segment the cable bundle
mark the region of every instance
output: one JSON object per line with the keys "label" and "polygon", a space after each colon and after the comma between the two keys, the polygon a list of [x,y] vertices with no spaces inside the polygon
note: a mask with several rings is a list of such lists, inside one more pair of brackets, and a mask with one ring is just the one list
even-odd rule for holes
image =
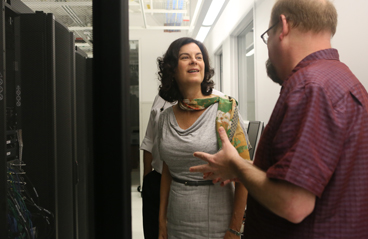
{"label": "cable bundle", "polygon": [[[37,192],[33,185],[23,170],[20,168],[15,171],[11,166],[7,168],[7,184],[8,188],[7,193],[8,215],[7,214],[8,226],[8,239],[31,239],[52,238],[54,231],[54,215],[49,211],[39,205],[39,200]],[[26,186],[28,182],[32,186],[34,193],[37,198],[37,205],[28,191]],[[26,183],[23,177],[18,176],[20,175],[24,176],[28,179]],[[29,206],[29,209],[33,209],[31,213],[26,206]],[[39,234],[39,238],[37,234]]]}
{"label": "cable bundle", "polygon": [[26,184],[20,180],[18,175],[15,171],[8,167],[7,176],[7,182],[8,188],[7,193],[8,213],[7,217],[9,226],[9,238],[20,239],[26,238],[29,239],[36,239],[31,218],[31,214],[27,208],[26,204],[22,195],[22,185]]}

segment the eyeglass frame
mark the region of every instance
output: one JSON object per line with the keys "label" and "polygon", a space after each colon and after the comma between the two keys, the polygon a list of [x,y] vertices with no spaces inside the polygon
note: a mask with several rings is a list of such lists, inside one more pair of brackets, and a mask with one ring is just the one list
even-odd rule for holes
{"label": "eyeglass frame", "polygon": [[269,31],[273,28],[277,26],[279,23],[279,21],[277,21],[277,22],[267,29],[261,36],[262,39],[265,44],[267,44],[268,40],[268,36],[267,39],[264,38],[265,34],[269,32],[267,31]]}

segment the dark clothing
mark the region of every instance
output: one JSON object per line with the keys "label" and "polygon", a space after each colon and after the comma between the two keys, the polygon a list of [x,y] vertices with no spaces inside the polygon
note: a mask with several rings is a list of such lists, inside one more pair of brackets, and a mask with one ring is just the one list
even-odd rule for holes
{"label": "dark clothing", "polygon": [[149,173],[144,177],[143,182],[143,189],[142,193],[143,203],[143,225],[144,235],[145,239],[157,239],[159,232],[159,214],[160,196],[160,192],[161,174],[154,170]]}
{"label": "dark clothing", "polygon": [[287,81],[283,83],[280,95],[274,110],[260,140],[255,160],[254,165],[265,171],[270,179],[284,180],[301,187],[316,195],[315,210],[299,224],[294,224],[274,214],[262,206],[252,196],[248,197],[247,216],[245,226],[245,238],[300,239],[325,238],[368,238],[368,95],[366,90],[345,64],[340,62],[337,50],[333,49],[328,49],[313,53],[301,61],[295,68]]}

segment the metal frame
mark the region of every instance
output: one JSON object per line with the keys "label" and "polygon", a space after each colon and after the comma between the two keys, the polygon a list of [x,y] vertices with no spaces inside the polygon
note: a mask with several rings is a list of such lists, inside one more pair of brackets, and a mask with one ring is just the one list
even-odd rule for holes
{"label": "metal frame", "polygon": [[[131,191],[130,158],[129,101],[130,82],[129,77],[129,10],[128,1],[112,1],[107,5],[105,1],[93,0],[93,9],[94,60],[93,75],[93,120],[94,158],[93,162],[94,174],[94,234],[95,238],[132,238],[131,223]],[[112,38],[110,26],[114,26],[115,32]]]}

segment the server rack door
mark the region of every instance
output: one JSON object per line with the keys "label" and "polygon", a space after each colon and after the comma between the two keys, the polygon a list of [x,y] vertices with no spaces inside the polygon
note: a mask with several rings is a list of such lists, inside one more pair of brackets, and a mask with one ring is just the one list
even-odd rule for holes
{"label": "server rack door", "polygon": [[20,37],[18,49],[20,49],[20,58],[19,63],[21,74],[22,96],[22,117],[23,139],[24,144],[23,153],[23,160],[27,165],[27,174],[37,191],[39,196],[37,200],[38,205],[45,209],[45,217],[47,217],[47,224],[44,218],[38,219],[43,221],[36,221],[40,238],[48,236],[53,239],[57,231],[58,213],[56,203],[56,192],[57,186],[56,175],[56,161],[57,157],[56,146],[56,112],[55,108],[56,104],[55,93],[55,50],[54,19],[52,14],[37,13],[35,14],[22,14],[15,18],[18,33]]}
{"label": "server rack door", "polygon": [[[29,212],[23,198],[25,194],[24,189],[25,182],[24,177],[24,171],[21,153],[21,122],[20,118],[21,114],[21,90],[17,57],[19,60],[19,51],[15,46],[16,40],[20,38],[15,34],[15,29],[13,20],[16,15],[17,14],[7,7],[5,9],[5,20],[6,64],[6,86],[4,89],[6,93],[6,137],[7,153],[5,161],[7,165],[7,190],[8,202],[7,206],[8,210],[8,233],[10,238],[18,234],[24,235],[25,234],[31,235],[32,225],[31,218],[29,218]],[[20,206],[20,212],[27,221],[23,221],[16,209],[15,199]]]}
{"label": "server rack door", "polygon": [[67,28],[57,21],[55,21],[55,71],[56,79],[55,83],[56,111],[56,135],[57,159],[56,164],[57,186],[57,193],[56,202],[58,214],[58,228],[60,228],[57,234],[58,238],[74,238],[74,204],[73,200],[74,196],[73,167],[74,156],[73,152],[74,122],[73,106],[74,94],[74,43]]}
{"label": "server rack door", "polygon": [[89,171],[87,169],[89,161],[87,128],[88,124],[87,122],[92,119],[87,117],[86,112],[87,105],[86,94],[87,61],[87,54],[78,49],[77,49],[75,54],[76,70],[76,111],[77,125],[76,129],[77,135],[77,149],[78,171],[77,175],[79,180],[76,189],[78,197],[76,198],[78,221],[78,239],[90,239],[88,227],[89,215],[88,206],[89,202],[87,194],[88,174]]}
{"label": "server rack door", "polygon": [[[0,238],[7,238],[7,205],[6,201],[7,197],[6,169],[6,107],[6,103],[5,98],[6,94],[5,90],[6,84],[5,79],[5,61],[6,63],[5,54],[5,18],[4,11],[0,11],[0,47],[1,51],[0,56],[0,128],[0,157],[1,161],[0,166]],[[4,9],[4,1],[1,1],[0,4],[1,9]]]}
{"label": "server rack door", "polygon": [[88,228],[87,236],[86,238],[90,239],[94,239],[95,237],[93,230],[95,228],[94,219],[95,215],[94,208],[94,186],[93,182],[94,178],[93,169],[94,169],[93,164],[94,160],[93,151],[94,153],[93,146],[93,134],[94,136],[93,129],[93,99],[92,92],[93,86],[92,88],[93,76],[92,78],[93,72],[93,58],[86,58],[86,82],[85,86],[86,116],[87,120],[86,121],[86,128],[87,132],[86,135],[87,139],[86,144],[87,142],[86,166],[85,164],[87,174],[86,177],[86,196],[88,199],[87,209],[88,213],[87,230]]}

